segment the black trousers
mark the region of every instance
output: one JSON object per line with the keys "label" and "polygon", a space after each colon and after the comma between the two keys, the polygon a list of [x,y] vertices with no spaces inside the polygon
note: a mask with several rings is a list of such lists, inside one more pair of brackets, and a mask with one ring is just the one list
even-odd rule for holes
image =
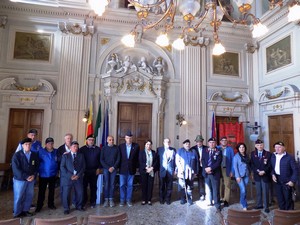
{"label": "black trousers", "polygon": [[159,193],[160,201],[162,202],[167,201],[165,202],[169,202],[171,201],[171,197],[173,186],[173,175],[167,172],[165,177],[160,177],[159,180]]}
{"label": "black trousers", "polygon": [[88,195],[87,190],[89,184],[90,192],[90,203],[91,205],[95,205],[96,203],[97,195],[97,179],[98,177],[95,172],[91,172],[93,173],[85,173],[83,179],[83,190],[84,194],[83,201],[83,206],[87,203]]}
{"label": "black trousers", "polygon": [[292,187],[287,186],[285,183],[282,183],[278,181],[278,179],[277,178],[277,183],[275,183],[275,187],[278,203],[280,210],[293,210],[294,208],[294,203],[292,199]]}
{"label": "black trousers", "polygon": [[149,201],[151,201],[152,197],[153,188],[154,182],[154,177],[150,176],[149,173],[144,173],[142,174],[141,175],[142,192],[142,200],[146,202]]}
{"label": "black trousers", "polygon": [[56,176],[52,176],[54,177],[39,177],[39,188],[37,204],[37,209],[41,209],[43,206],[43,205],[45,198],[45,194],[48,184],[48,207],[53,207],[54,205],[54,198],[55,190]]}

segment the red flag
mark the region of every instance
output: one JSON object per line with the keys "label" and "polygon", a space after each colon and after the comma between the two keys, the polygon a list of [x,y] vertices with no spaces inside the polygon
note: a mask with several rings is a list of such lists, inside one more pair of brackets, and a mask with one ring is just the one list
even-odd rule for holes
{"label": "red flag", "polygon": [[93,114],[93,106],[92,101],[91,101],[89,109],[88,118],[87,124],[86,137],[93,134],[94,133],[93,128],[93,120],[92,122]]}
{"label": "red flag", "polygon": [[216,122],[216,120],[214,112],[213,111],[212,118],[212,126],[211,137],[213,138],[217,138]]}

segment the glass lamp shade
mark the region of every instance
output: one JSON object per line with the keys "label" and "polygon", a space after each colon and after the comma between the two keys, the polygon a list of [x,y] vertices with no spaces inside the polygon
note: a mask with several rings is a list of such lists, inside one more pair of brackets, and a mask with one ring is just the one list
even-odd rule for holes
{"label": "glass lamp shade", "polygon": [[268,32],[268,28],[260,22],[256,23],[253,26],[252,34],[253,38],[257,38],[262,36],[264,35]]}
{"label": "glass lamp shade", "polygon": [[134,36],[131,32],[131,34],[125,35],[121,40],[124,45],[128,47],[134,47],[135,45],[135,34]]}
{"label": "glass lamp shade", "polygon": [[300,20],[300,5],[298,4],[297,4],[293,5],[293,6],[289,8],[288,21],[291,22],[295,21]]}
{"label": "glass lamp shade", "polygon": [[200,9],[200,3],[198,1],[194,0],[188,0],[186,1],[182,1],[179,7],[179,10],[184,16],[190,14],[194,16],[196,15],[196,14]]}
{"label": "glass lamp shade", "polygon": [[213,49],[213,55],[216,55],[217,56],[222,54],[226,51],[223,45],[218,41],[214,43],[216,44],[215,45]]}
{"label": "glass lamp shade", "polygon": [[176,49],[177,50],[184,50],[185,46],[183,39],[183,38],[180,37],[174,41],[172,45],[172,47]]}
{"label": "glass lamp shade", "polygon": [[169,40],[166,33],[163,33],[159,35],[156,40],[156,44],[157,44],[162,47],[165,47],[169,45]]}
{"label": "glass lamp shade", "polygon": [[246,5],[247,4],[251,5],[253,2],[253,0],[234,0],[234,1],[237,5],[239,7],[243,5],[244,3]]}
{"label": "glass lamp shade", "polygon": [[[224,15],[224,14],[222,10],[219,6],[216,7],[217,19],[219,21],[221,21]],[[208,11],[207,15],[207,19],[210,21],[213,21],[214,19],[214,9],[212,8],[211,7]]]}

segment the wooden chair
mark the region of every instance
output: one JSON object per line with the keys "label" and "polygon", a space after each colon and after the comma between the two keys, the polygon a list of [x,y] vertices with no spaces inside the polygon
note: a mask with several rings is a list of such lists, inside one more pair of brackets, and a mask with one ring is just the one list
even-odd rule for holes
{"label": "wooden chair", "polygon": [[273,211],[274,215],[272,219],[272,225],[290,225],[299,224],[300,222],[300,210],[282,210],[276,209]]}
{"label": "wooden chair", "polygon": [[0,220],[0,225],[20,225],[21,224],[21,220],[19,218],[15,218],[15,219],[4,220]]}
{"label": "wooden chair", "polygon": [[73,216],[68,216],[70,217],[58,218],[51,219],[45,218],[35,218],[34,221],[34,225],[70,225],[77,224],[77,217]]}
{"label": "wooden chair", "polygon": [[121,213],[113,215],[105,216],[93,215],[89,215],[88,218],[88,225],[99,225],[99,224],[103,225],[107,224],[112,225],[125,225],[128,220],[127,213],[123,212],[125,213]]}
{"label": "wooden chair", "polygon": [[227,219],[224,219],[223,224],[228,225],[250,225],[254,223],[262,221],[261,220],[261,211],[259,210],[245,210],[231,209],[231,207],[228,211]]}

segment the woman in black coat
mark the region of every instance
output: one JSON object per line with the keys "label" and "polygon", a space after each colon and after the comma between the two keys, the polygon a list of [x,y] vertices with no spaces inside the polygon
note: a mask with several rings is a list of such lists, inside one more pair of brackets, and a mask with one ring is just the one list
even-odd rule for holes
{"label": "woman in black coat", "polygon": [[141,178],[142,190],[142,205],[149,204],[147,205],[152,205],[152,201],[151,203],[153,189],[155,172],[156,172],[157,160],[156,152],[155,151],[151,149],[152,145],[152,141],[150,140],[146,140],[144,150],[141,151],[139,155],[139,169]]}

